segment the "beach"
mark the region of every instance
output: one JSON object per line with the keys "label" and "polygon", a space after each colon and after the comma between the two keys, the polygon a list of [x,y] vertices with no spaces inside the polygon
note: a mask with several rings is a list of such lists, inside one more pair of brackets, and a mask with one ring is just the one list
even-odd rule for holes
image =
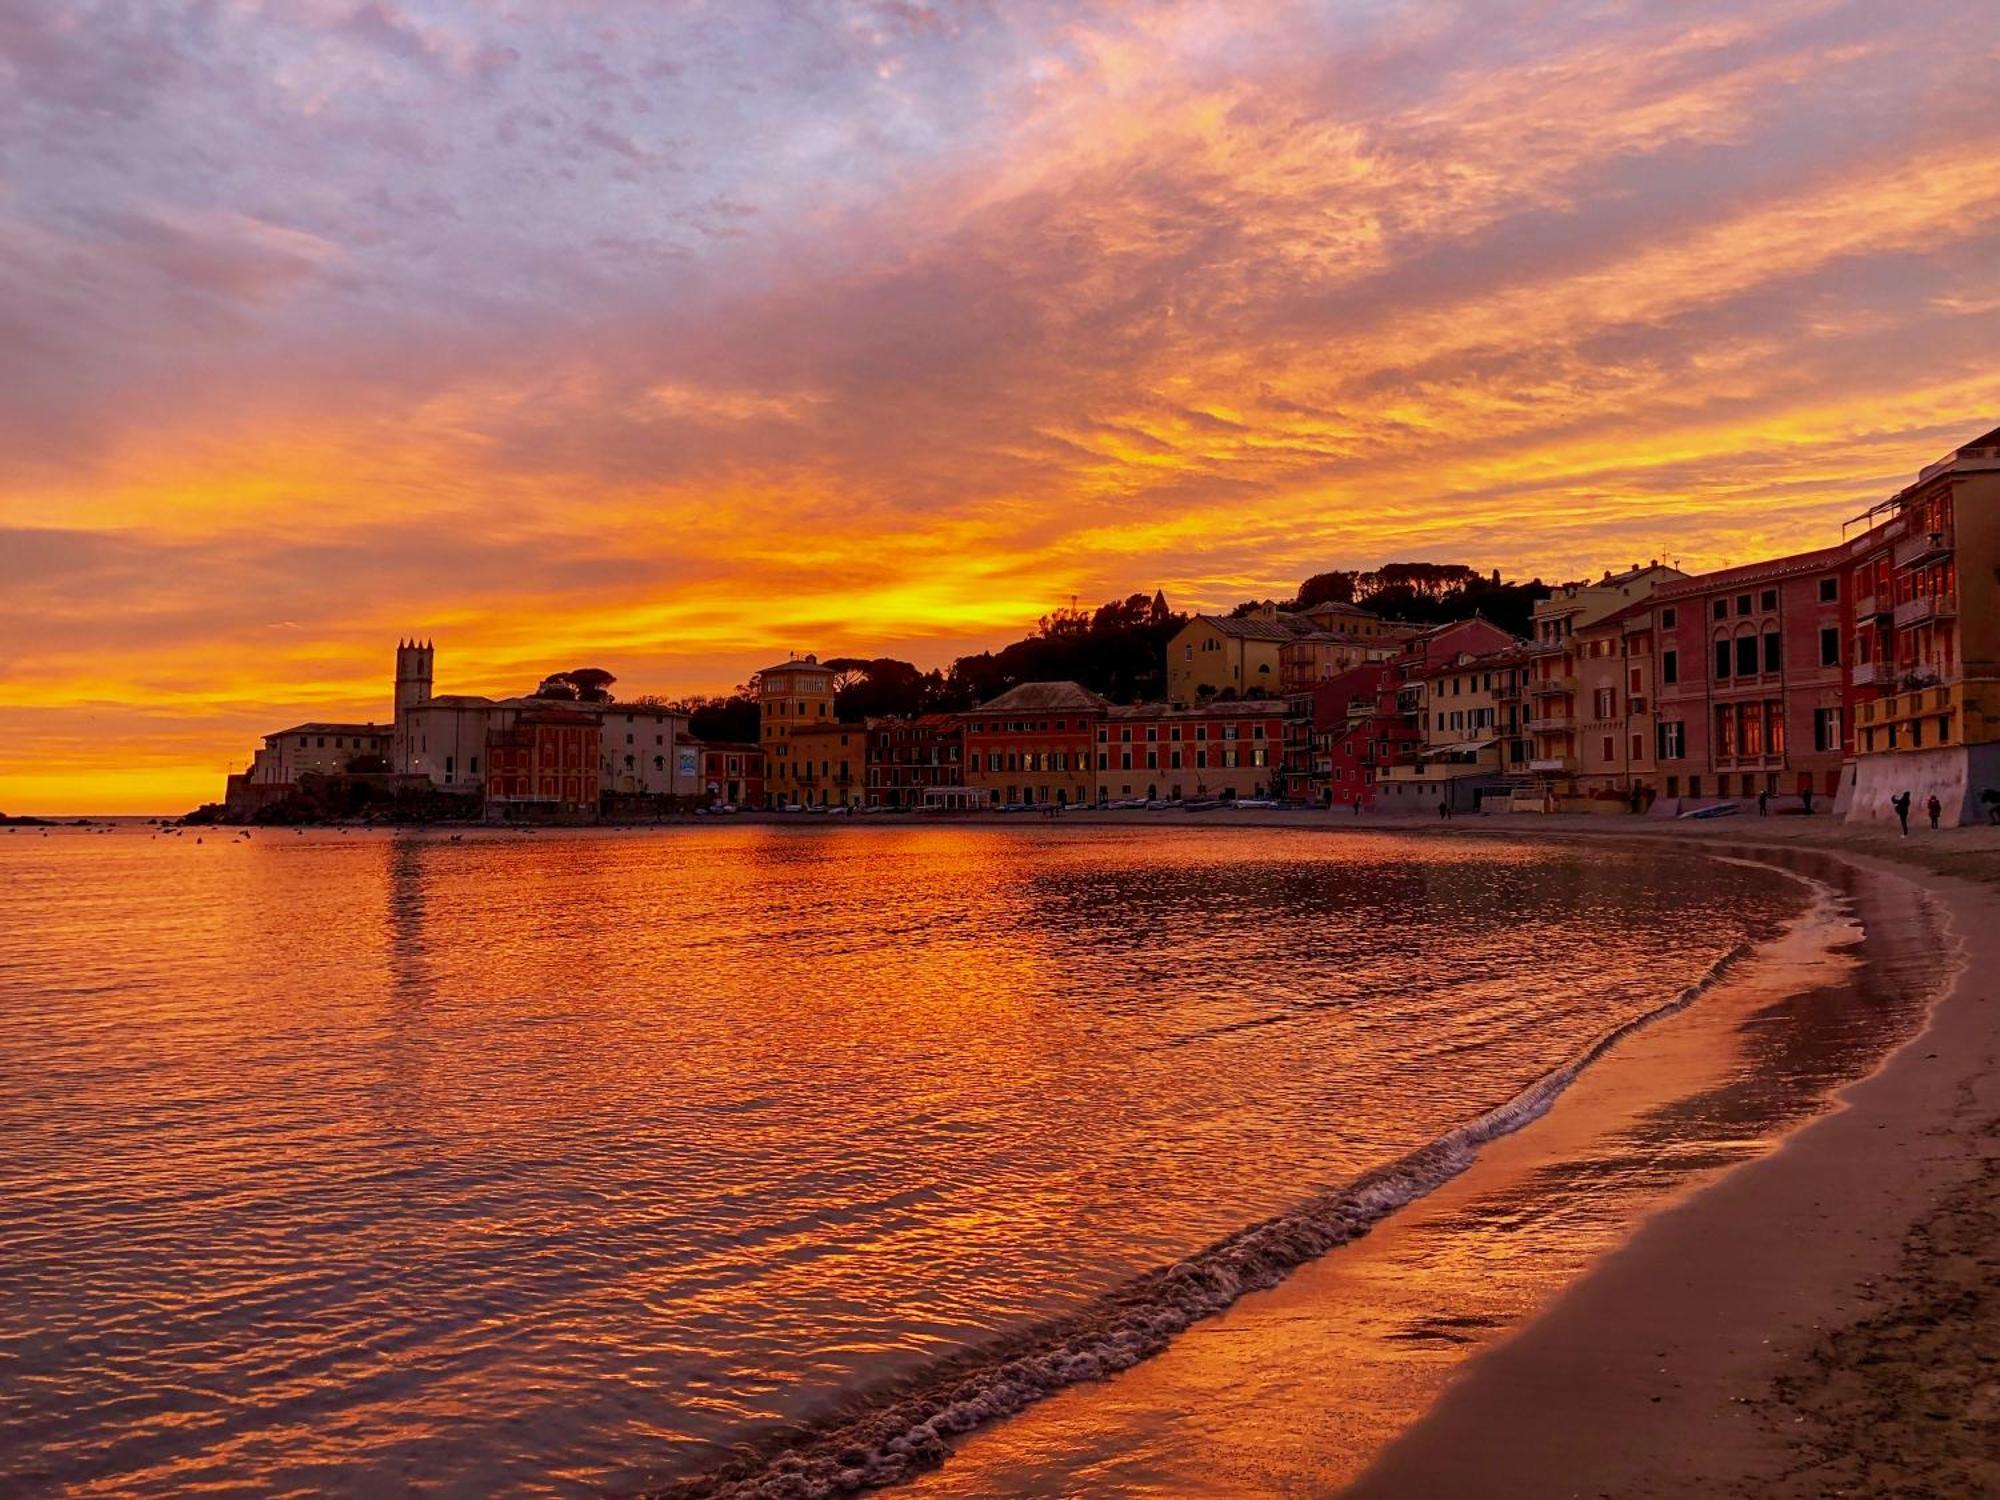
{"label": "beach", "polygon": [[[1521,1325],[1457,1364],[1425,1414],[1381,1447],[1354,1414],[1312,1404],[1308,1371],[1355,1353],[1324,1333],[1342,1300],[1340,1258],[1395,1255],[1371,1242],[1341,1250],[1276,1289],[1246,1299],[1213,1330],[1073,1401],[1100,1405],[1045,1412],[977,1437],[925,1487],[937,1494],[976,1494],[983,1485],[1054,1480],[1067,1462],[1073,1492],[1196,1488],[1211,1493],[1344,1493],[1359,1497],[1583,1495],[1960,1496],[2000,1491],[2000,1309],[1994,1233],[2000,1087],[1994,1064],[2000,1001],[2000,828],[1911,835],[1800,818],[1735,818],[1697,826],[1632,818],[1466,818],[1431,830],[1440,839],[1535,833],[1557,840],[1660,840],[1694,849],[1754,845],[1779,860],[1810,849],[1922,897],[1940,916],[1945,981],[1920,1030],[1771,1150],[1688,1185]],[[1382,1241],[1451,1211],[1450,1195],[1492,1192],[1511,1154],[1544,1152],[1589,1101],[1566,1096],[1545,1119],[1491,1148],[1463,1179],[1376,1232]],[[1141,1432],[1165,1469],[1141,1476],[1119,1471],[1102,1434]],[[1373,1456],[1358,1476],[1346,1468],[1358,1446]],[[1636,1077],[1654,1064],[1626,1058]]]}
{"label": "beach", "polygon": [[[2000,830],[1969,829],[1939,836],[1817,826],[1803,819],[1769,819],[1728,831],[1768,841],[1839,849],[1843,856],[1918,881],[1946,905],[1958,968],[1924,1030],[1771,1156],[1744,1166],[1645,1226],[1538,1321],[1482,1359],[1350,1489],[1355,1497],[1680,1494],[1961,1496],[2000,1491],[2000,1253],[1994,1240],[2000,1098],[1994,1048],[2000,1023]],[[1723,831],[1671,829],[1655,836],[1713,839]]]}

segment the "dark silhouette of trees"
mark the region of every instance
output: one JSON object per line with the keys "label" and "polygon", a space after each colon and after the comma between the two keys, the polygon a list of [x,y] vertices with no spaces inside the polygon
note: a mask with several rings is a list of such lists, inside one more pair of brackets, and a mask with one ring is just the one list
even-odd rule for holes
{"label": "dark silhouette of trees", "polygon": [[1093,611],[1062,608],[1041,618],[1034,634],[995,651],[963,657],[954,662],[946,680],[951,706],[964,707],[988,700],[1024,681],[1072,680],[1119,703],[1163,695],[1166,645],[1188,618],[1169,609],[1163,593],[1139,593],[1103,604]]}
{"label": "dark silhouette of trees", "polygon": [[739,687],[729,695],[692,696],[671,700],[648,696],[634,701],[639,706],[660,708],[687,715],[689,722],[689,732],[693,738],[707,743],[726,742],[756,743],[759,736],[759,713],[754,699],[746,687]]}
{"label": "dark silhouette of trees", "polygon": [[614,701],[609,688],[617,680],[614,674],[599,668],[587,667],[552,674],[542,680],[532,697],[557,701],[604,703]]}

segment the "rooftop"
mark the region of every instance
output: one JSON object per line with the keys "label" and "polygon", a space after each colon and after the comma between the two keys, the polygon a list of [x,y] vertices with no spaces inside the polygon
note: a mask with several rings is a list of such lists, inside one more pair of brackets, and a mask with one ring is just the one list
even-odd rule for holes
{"label": "rooftop", "polygon": [[308,722],[266,735],[267,740],[302,734],[348,736],[387,736],[393,732],[393,727],[370,723]]}
{"label": "rooftop", "polygon": [[1109,707],[1108,700],[1072,681],[1022,683],[973,711],[985,713],[1101,711]]}

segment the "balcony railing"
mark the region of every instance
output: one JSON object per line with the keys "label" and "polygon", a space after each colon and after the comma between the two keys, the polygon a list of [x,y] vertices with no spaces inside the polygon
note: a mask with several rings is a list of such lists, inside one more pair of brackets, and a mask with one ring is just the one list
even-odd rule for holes
{"label": "balcony railing", "polygon": [[1536,715],[1528,719],[1527,728],[1530,733],[1557,733],[1570,731],[1574,725],[1574,716],[1568,713]]}
{"label": "balcony railing", "polygon": [[1859,621],[1866,622],[1890,612],[1889,601],[1872,591],[1858,595],[1856,601],[1856,614]]}
{"label": "balcony railing", "polygon": [[1568,694],[1572,694],[1577,690],[1578,678],[1573,674],[1559,674],[1543,678],[1538,678],[1531,684],[1530,691],[1533,696],[1539,697]]}
{"label": "balcony railing", "polygon": [[1919,533],[1895,545],[1893,556],[1895,566],[1899,569],[1915,567],[1942,560],[1950,556],[1954,548],[1950,531],[1931,531]]}
{"label": "balcony railing", "polygon": [[1954,595],[1942,594],[1921,596],[1900,603],[1894,608],[1894,623],[1899,628],[1906,628],[1956,616],[1956,603]]}
{"label": "balcony railing", "polygon": [[1575,762],[1573,757],[1565,756],[1541,757],[1532,759],[1527,762],[1527,767],[1530,772],[1547,774],[1568,772],[1574,769]]}
{"label": "balcony railing", "polygon": [[1851,680],[1855,686],[1868,686],[1891,681],[1894,673],[1884,670],[1884,664],[1874,661],[1855,663],[1851,670]]}

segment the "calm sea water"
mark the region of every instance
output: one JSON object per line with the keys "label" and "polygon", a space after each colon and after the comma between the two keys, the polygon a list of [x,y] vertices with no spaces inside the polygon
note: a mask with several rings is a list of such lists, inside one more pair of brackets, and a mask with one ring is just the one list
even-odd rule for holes
{"label": "calm sea water", "polygon": [[1802,906],[1801,889],[1769,872],[1675,854],[1624,854],[1289,831],[1033,827],[720,828],[472,837],[318,833],[0,836],[0,1473],[27,1493],[581,1493],[655,1485],[710,1464],[723,1446],[1021,1325],[1059,1314],[1441,1136],[1671,997]]}

